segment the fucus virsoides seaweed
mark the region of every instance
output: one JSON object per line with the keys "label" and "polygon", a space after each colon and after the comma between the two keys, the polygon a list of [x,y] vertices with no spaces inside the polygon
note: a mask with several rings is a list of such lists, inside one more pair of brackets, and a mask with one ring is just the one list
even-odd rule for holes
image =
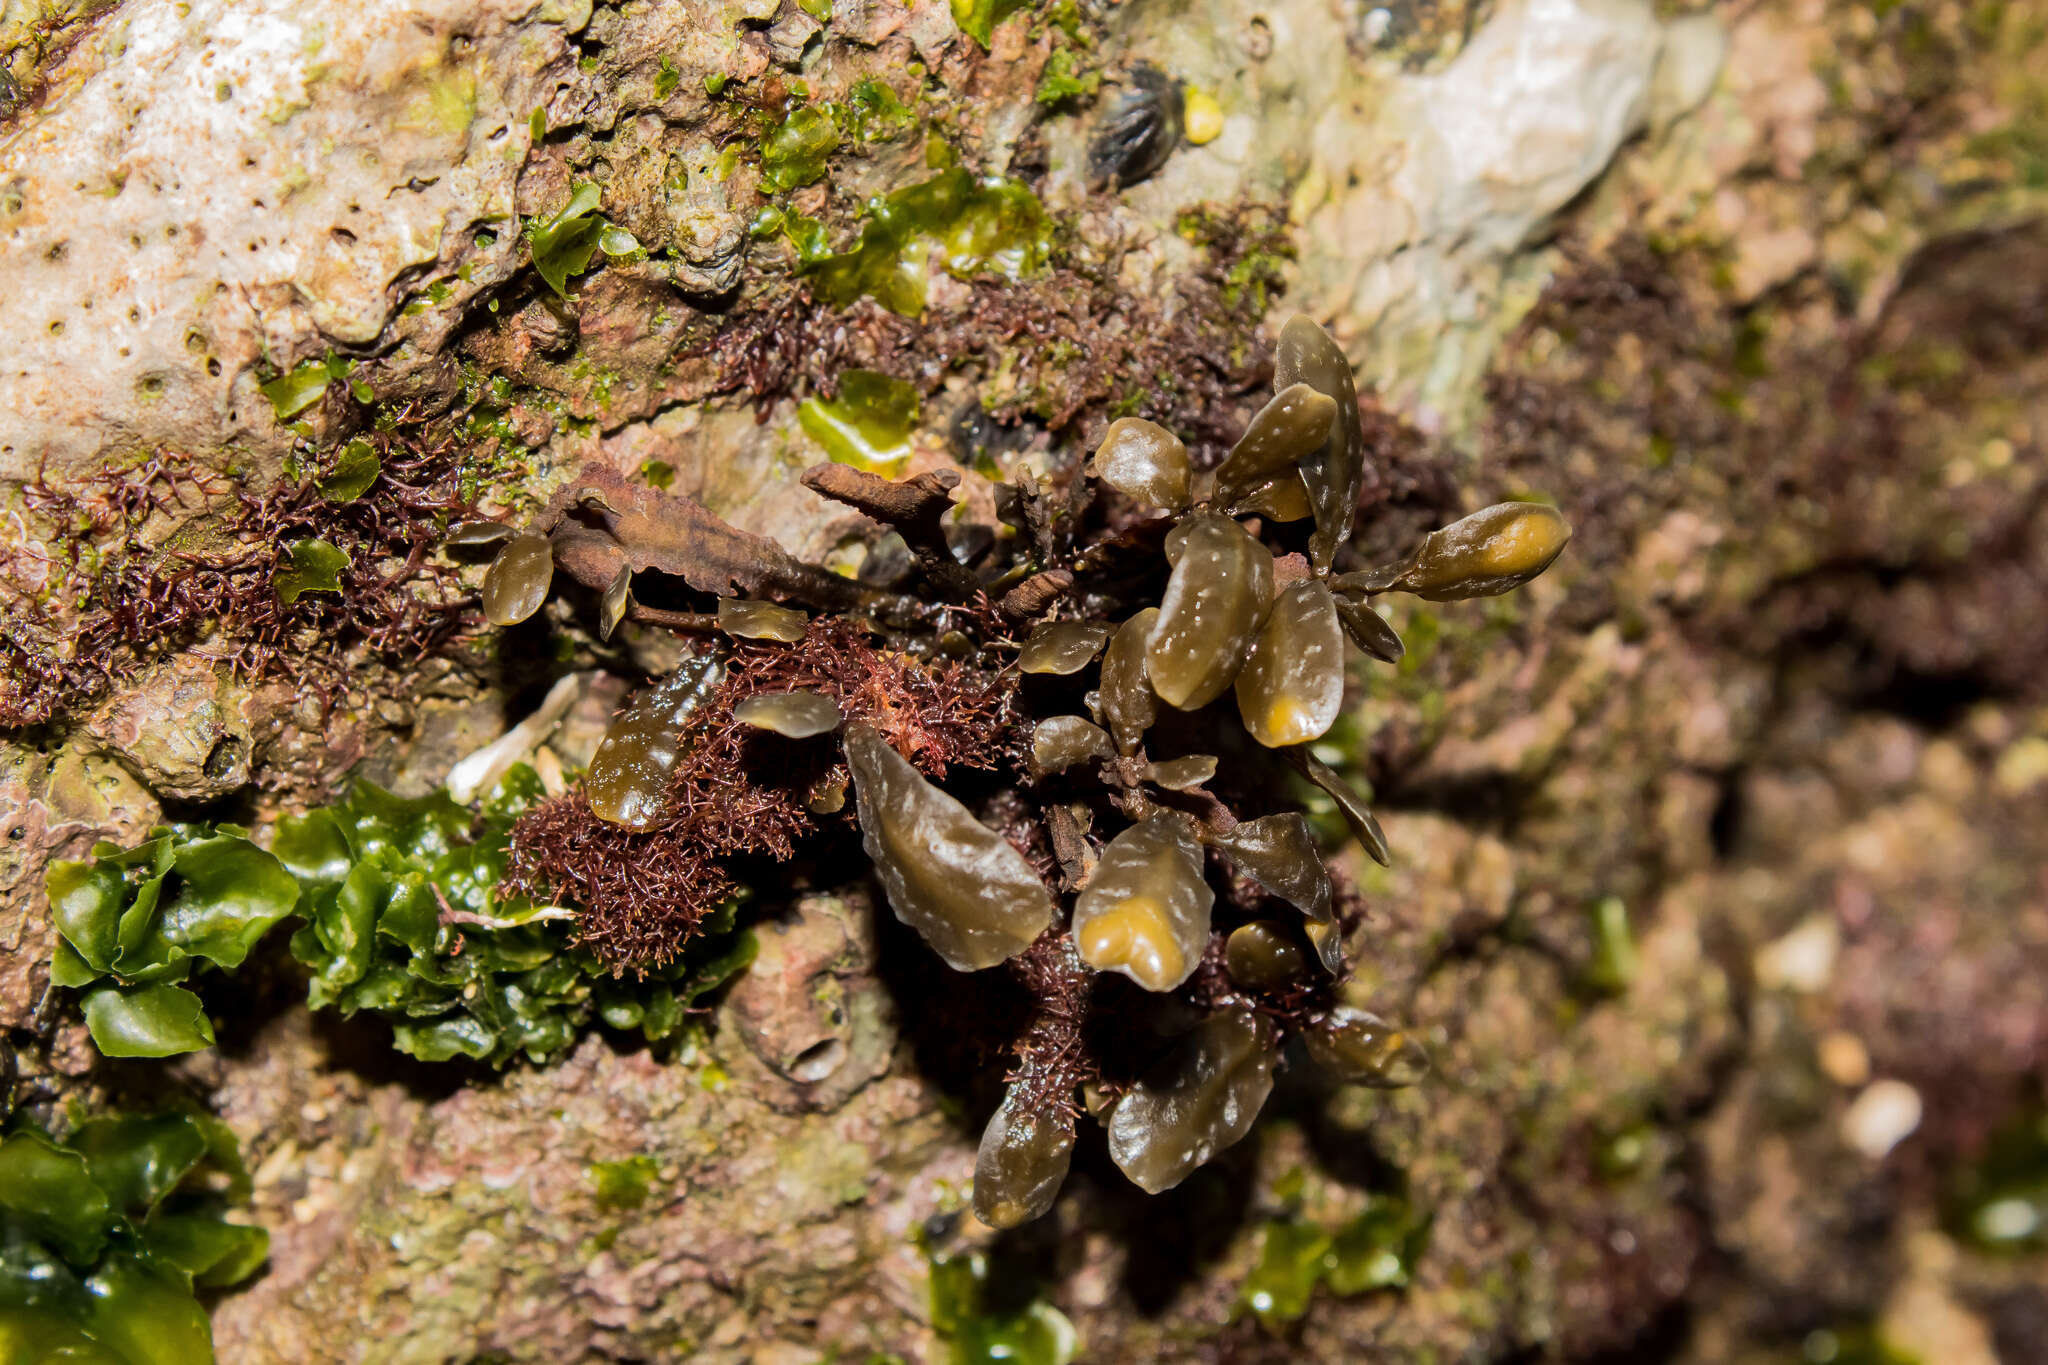
{"label": "fucus virsoides seaweed", "polygon": [[[1343,711],[1347,640],[1371,659],[1398,661],[1403,645],[1370,599],[1395,590],[1439,601],[1506,592],[1543,572],[1570,539],[1566,520],[1543,503],[1500,503],[1432,533],[1398,562],[1339,573],[1369,459],[1348,361],[1320,326],[1298,316],[1280,332],[1274,395],[1215,469],[1196,469],[1174,435],[1135,418],[1113,423],[1086,468],[1046,488],[1026,472],[996,490],[1009,534],[963,558],[941,527],[956,480],[930,473],[899,484],[834,467],[805,482],[898,529],[916,557],[911,590],[886,592],[802,565],[696,511],[672,519],[652,493],[606,480],[573,482],[542,524],[506,541],[484,591],[494,621],[538,611],[554,567],[605,595],[604,631],[626,616],[634,574],[654,567],[720,599],[709,612],[631,610],[634,618],[691,633],[701,652],[621,712],[580,790],[529,816],[514,837],[515,866],[583,906],[585,939],[621,969],[662,957],[663,933],[688,934],[690,884],[649,873],[664,859],[704,870],[747,850],[786,856],[792,840],[825,822],[854,820],[891,908],[955,971],[1009,970],[1034,1003],[1010,1046],[1015,1062],[978,1154],[974,1207],[985,1222],[1006,1227],[1046,1212],[1064,1176],[1081,1111],[1103,1122],[1113,1160],[1145,1190],[1165,1190],[1245,1134],[1263,1104],[1287,1037],[1341,1081],[1409,1085],[1427,1070],[1424,1052],[1406,1030],[1339,1002],[1346,913],[1305,817],[1280,807],[1290,775],[1322,787],[1372,858],[1390,855],[1368,803],[1309,751]],[[1160,1018],[1194,1021],[1148,1047],[1125,1028],[1111,1045],[1093,1022],[1151,999],[1175,1002]],[[1007,773],[1009,799],[972,804],[940,785],[955,764]]]}

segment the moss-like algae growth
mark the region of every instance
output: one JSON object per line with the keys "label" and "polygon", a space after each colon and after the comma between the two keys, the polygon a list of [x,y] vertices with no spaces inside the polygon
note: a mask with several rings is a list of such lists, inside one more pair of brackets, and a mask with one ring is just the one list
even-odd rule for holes
{"label": "moss-like algae growth", "polygon": [[233,1136],[220,1121],[202,1114],[106,1117],[88,1120],[61,1143],[34,1128],[20,1127],[0,1140],[0,1359],[12,1365],[213,1365],[211,1326],[193,1290],[229,1286],[252,1275],[268,1255],[268,1233],[224,1218],[228,1204],[246,1199],[251,1185]]}
{"label": "moss-like algae growth", "polygon": [[1067,101],[1092,96],[1099,88],[1102,79],[1098,72],[1082,67],[1079,57],[1072,48],[1060,47],[1051,54],[1043,71],[1034,97],[1038,104],[1050,107],[1057,106]]}
{"label": "moss-like algae growth", "polygon": [[657,1164],[653,1158],[643,1154],[619,1160],[592,1162],[588,1169],[594,1190],[595,1202],[601,1210],[625,1212],[636,1210],[645,1205],[658,1170]]}

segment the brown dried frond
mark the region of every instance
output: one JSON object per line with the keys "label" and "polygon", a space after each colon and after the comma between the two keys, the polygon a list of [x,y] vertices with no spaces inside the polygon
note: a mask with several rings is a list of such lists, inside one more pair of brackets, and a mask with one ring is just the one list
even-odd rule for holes
{"label": "brown dried frond", "polygon": [[580,905],[579,937],[616,971],[656,965],[680,952],[701,920],[736,888],[721,860],[750,855],[787,860],[821,818],[808,807],[813,790],[848,778],[836,746],[791,742],[735,721],[732,708],[753,695],[813,690],[835,698],[848,722],[870,723],[921,770],[940,778],[954,765],[989,770],[1006,760],[1012,743],[1014,679],[963,663],[927,665],[899,652],[875,647],[851,622],[817,619],[798,645],[735,642],[722,685],[686,722],[681,756],[669,778],[667,809],[656,827],[636,833],[597,818],[580,792],[565,794],[529,811],[513,829],[511,877],[529,895],[562,895]]}

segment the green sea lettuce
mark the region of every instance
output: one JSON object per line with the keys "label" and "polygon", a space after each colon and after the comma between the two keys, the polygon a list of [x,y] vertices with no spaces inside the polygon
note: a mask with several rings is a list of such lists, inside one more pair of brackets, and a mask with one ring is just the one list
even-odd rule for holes
{"label": "green sea lettuce", "polygon": [[732,932],[735,905],[709,920],[700,947],[637,981],[611,978],[588,952],[571,946],[567,911],[502,893],[511,823],[542,791],[533,769],[519,764],[506,775],[474,814],[441,789],[420,798],[403,798],[361,781],[344,802],[280,821],[273,848],[305,889],[305,925],[291,937],[292,954],[312,970],[309,1003],[350,1016],[365,1009],[390,1019],[398,1050],[431,1062],[462,1056],[501,1067],[520,1055],[541,1063],[568,1047],[593,1019],[658,1040],[678,1033],[693,1003],[752,960],[753,937]]}
{"label": "green sea lettuce", "polygon": [[204,1114],[168,1113],[91,1118],[61,1142],[29,1126],[0,1136],[0,1359],[15,1365],[211,1365],[214,1359],[208,1316],[193,1291],[232,1285],[254,1273],[269,1254],[265,1229],[227,1220],[228,1203],[247,1198],[251,1184],[232,1135],[220,1121]]}
{"label": "green sea lettuce", "polygon": [[177,825],[156,828],[146,842],[128,851],[107,843],[96,845],[92,861],[52,863],[46,881],[52,915],[60,936],[51,972],[55,984],[78,990],[94,1043],[108,1056],[156,1058],[211,1046],[214,1032],[197,995],[182,985],[197,964],[232,969],[241,965],[254,943],[298,906],[299,884],[273,856],[251,843],[242,829],[232,825]]}
{"label": "green sea lettuce", "polygon": [[360,781],[343,802],[279,820],[269,852],[236,825],[167,825],[133,850],[100,843],[90,861],[53,863],[46,882],[59,939],[51,969],[54,984],[79,991],[90,1035],[108,1057],[161,1057],[212,1046],[215,1033],[198,994],[184,985],[196,964],[232,971],[273,927],[294,914],[305,921],[289,940],[293,956],[310,969],[309,1004],[348,1016],[366,1010],[389,1019],[398,1049],[428,1061],[463,1056],[499,1067],[522,1055],[538,1063],[561,1053],[594,1021],[657,1041],[678,1034],[696,1000],[728,979],[753,958],[753,936],[734,930],[736,901],[710,917],[693,951],[634,980],[614,978],[588,952],[573,945],[569,910],[502,893],[512,821],[542,792],[533,769],[517,764],[473,811],[442,790],[410,799]]}

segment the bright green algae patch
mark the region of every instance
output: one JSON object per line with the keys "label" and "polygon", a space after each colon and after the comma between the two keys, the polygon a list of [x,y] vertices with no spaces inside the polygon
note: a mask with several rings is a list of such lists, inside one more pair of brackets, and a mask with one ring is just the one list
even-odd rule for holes
{"label": "bright green algae patch", "polygon": [[1619,897],[1607,896],[1593,903],[1588,912],[1593,942],[1593,954],[1584,974],[1583,983],[1588,990],[1597,995],[1618,995],[1626,991],[1635,978],[1638,968],[1638,955],[1625,903]]}
{"label": "bright green algae patch", "polygon": [[308,920],[291,938],[291,953],[312,970],[310,1004],[349,1015],[366,1010],[390,1020],[398,1050],[429,1061],[462,1056],[500,1066],[521,1055],[541,1063],[568,1047],[593,1020],[658,1041],[678,1034],[693,1003],[746,965],[755,951],[751,934],[734,931],[735,904],[712,916],[690,952],[634,981],[612,978],[587,951],[572,946],[568,911],[501,894],[512,822],[542,791],[533,770],[520,764],[472,812],[440,789],[423,798],[402,798],[364,781],[342,803],[279,821],[272,852],[257,847],[240,826],[170,825],[133,851],[101,843],[92,861],[54,863],[46,881],[59,940],[51,972],[55,984],[78,990],[95,1044],[108,1056],[165,1056],[211,1047],[215,1034],[198,995],[181,985],[196,963],[232,971],[270,929],[294,913]]}
{"label": "bright green algae patch", "polygon": [[214,1034],[198,996],[180,985],[198,964],[230,969],[240,966],[255,942],[297,907],[300,886],[273,856],[252,844],[238,826],[177,825],[160,828],[132,851],[101,842],[90,862],[54,862],[45,880],[53,919],[60,936],[52,963],[52,982],[82,992],[82,1008],[95,1043],[106,1056],[158,1057],[210,1047]]}
{"label": "bright green algae patch", "polygon": [[366,493],[381,473],[381,462],[371,441],[363,437],[355,437],[344,444],[326,474],[317,480],[317,487],[322,497],[334,502],[348,502],[356,500]]}
{"label": "bright green algae patch", "polygon": [[1025,8],[1031,0],[951,0],[951,12],[957,26],[985,50],[990,47],[994,26],[1008,17]]}
{"label": "bright green algae patch", "polygon": [[947,1344],[946,1361],[951,1365],[983,1365],[995,1362],[1013,1362],[1017,1365],[1069,1365],[1078,1355],[1079,1338],[1070,1320],[1054,1306],[1039,1300],[1014,1310],[999,1310],[989,1303],[987,1258],[979,1251],[947,1255],[929,1252],[932,1327]]}
{"label": "bright green algae patch", "polygon": [[226,1221],[227,1203],[246,1199],[250,1186],[232,1134],[211,1116],[174,1114],[93,1118],[61,1143],[32,1128],[19,1128],[0,1140],[0,1359],[11,1365],[211,1365],[214,1359],[209,1322],[192,1290],[228,1286],[252,1275],[269,1253],[265,1230]]}
{"label": "bright green algae patch", "polygon": [[831,156],[849,139],[866,144],[894,137],[914,122],[911,112],[889,87],[871,78],[858,82],[844,101],[801,106],[763,136],[759,150],[762,170],[761,187],[765,193],[778,194],[817,182],[824,175]]}
{"label": "bright green algae patch", "polygon": [[1040,105],[1052,107],[1068,101],[1094,95],[1102,82],[1100,73],[1082,67],[1079,58],[1072,48],[1062,47],[1055,50],[1048,59],[1035,94],[1035,100]]}
{"label": "bright green algae patch", "polygon": [[646,1203],[658,1172],[657,1164],[652,1157],[643,1154],[619,1160],[594,1162],[588,1167],[597,1206],[608,1211],[630,1211],[639,1209]]}
{"label": "bright green algae patch", "polygon": [[598,210],[602,194],[597,184],[586,182],[574,185],[569,203],[549,218],[529,220],[525,228],[531,258],[537,271],[558,296],[566,298],[568,279],[590,270],[593,257],[600,250],[607,256],[627,256],[640,249],[634,236],[610,223]]}
{"label": "bright green algae patch", "polygon": [[1021,183],[999,177],[976,177],[963,167],[953,167],[926,181],[871,200],[856,246],[843,253],[825,254],[814,222],[773,211],[756,225],[758,231],[786,231],[799,254],[799,268],[820,300],[841,308],[864,296],[901,315],[914,316],[922,312],[928,293],[930,258],[937,251],[941,269],[961,280],[991,275],[1018,284],[1044,266],[1050,254],[1051,224],[1037,198]]}
{"label": "bright green algae patch", "polygon": [[1241,1290],[1240,1302],[1267,1328],[1278,1328],[1303,1316],[1319,1284],[1342,1297],[1407,1285],[1414,1263],[1427,1241],[1430,1219],[1416,1214],[1404,1199],[1380,1194],[1363,1213],[1334,1233],[1300,1218],[1271,1222],[1264,1230],[1260,1258]]}
{"label": "bright green algae patch", "polygon": [[835,399],[809,398],[799,405],[797,417],[804,430],[825,449],[831,460],[891,478],[901,473],[911,453],[910,437],[917,424],[921,403],[916,389],[907,382],[867,370],[853,369],[839,375],[839,396]]}
{"label": "bright green algae patch", "polygon": [[808,106],[794,111],[785,121],[764,138],[761,145],[762,188],[769,193],[778,193],[811,184],[823,177],[830,155],[840,147],[841,136],[830,108]]}
{"label": "bright green algae patch", "polygon": [[353,362],[342,357],[330,356],[304,362],[292,370],[259,385],[259,391],[271,402],[275,417],[281,422],[297,415],[321,399],[333,379],[344,377],[353,367]]}
{"label": "bright green algae patch", "polygon": [[349,558],[344,551],[324,539],[308,539],[289,544],[289,563],[279,566],[273,577],[273,587],[280,602],[290,604],[309,592],[338,592],[342,591],[341,576],[349,566]]}
{"label": "bright green algae patch", "polygon": [[912,110],[901,102],[889,86],[871,78],[857,82],[840,109],[841,124],[851,136],[863,143],[889,139],[909,128],[915,121]]}

